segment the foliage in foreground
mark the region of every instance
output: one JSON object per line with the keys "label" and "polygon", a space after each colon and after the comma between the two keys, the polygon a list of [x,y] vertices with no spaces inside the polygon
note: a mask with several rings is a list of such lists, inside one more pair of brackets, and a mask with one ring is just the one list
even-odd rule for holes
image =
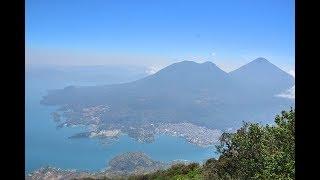
{"label": "foliage in foreground", "polygon": [[284,111],[279,115],[276,116],[274,126],[264,126],[257,124],[250,124],[246,123],[234,133],[224,133],[220,139],[220,143],[217,148],[220,155],[219,159],[208,159],[202,166],[196,163],[192,163],[187,165],[183,164],[176,164],[167,169],[144,175],[131,176],[127,179],[134,180],[186,180],[199,179],[222,180],[234,179],[238,180],[257,179],[277,179],[286,180],[295,179],[295,110],[291,109],[290,111]]}
{"label": "foliage in foreground", "polygon": [[290,111],[284,111],[279,115],[276,116],[274,126],[262,126],[258,124],[244,124],[236,133],[232,134],[224,133],[220,140],[220,145],[217,147],[220,154],[219,160],[215,163],[213,168],[218,176],[219,178],[242,179],[294,179],[295,171],[295,111],[291,109]]}

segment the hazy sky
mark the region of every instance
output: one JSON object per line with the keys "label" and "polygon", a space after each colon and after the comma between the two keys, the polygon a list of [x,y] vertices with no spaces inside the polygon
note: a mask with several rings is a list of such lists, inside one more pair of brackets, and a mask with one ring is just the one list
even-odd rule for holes
{"label": "hazy sky", "polygon": [[294,32],[294,0],[167,0],[51,0],[26,0],[26,64],[82,65],[135,64],[155,68],[161,67],[170,63],[184,60],[205,61],[212,61],[226,71],[232,70],[258,57],[264,57],[276,65],[287,71],[294,70]]}

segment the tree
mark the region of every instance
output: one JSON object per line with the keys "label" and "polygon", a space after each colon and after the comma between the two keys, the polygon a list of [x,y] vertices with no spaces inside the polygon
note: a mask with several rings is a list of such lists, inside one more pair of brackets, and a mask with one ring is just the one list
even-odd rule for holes
{"label": "tree", "polygon": [[229,177],[233,179],[294,179],[295,169],[295,112],[291,107],[291,111],[284,111],[279,115],[276,116],[274,126],[262,126],[258,124],[252,124],[246,123],[235,133],[224,133],[220,139],[220,143],[217,147],[219,153],[221,154],[215,167],[220,178],[224,177]]}

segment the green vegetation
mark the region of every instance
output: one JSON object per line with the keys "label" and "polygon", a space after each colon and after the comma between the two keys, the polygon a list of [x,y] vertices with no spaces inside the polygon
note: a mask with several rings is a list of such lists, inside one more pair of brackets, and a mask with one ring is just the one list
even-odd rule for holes
{"label": "green vegetation", "polygon": [[224,179],[222,180],[235,179],[239,180],[246,179],[277,179],[286,180],[295,179],[295,110],[291,109],[290,111],[285,111],[281,112],[281,115],[277,115],[275,119],[275,125],[272,126],[268,125],[264,126],[257,124],[252,124],[246,123],[235,133],[224,133],[220,139],[220,143],[217,148],[220,155],[219,159],[208,159],[201,167],[198,163],[194,163],[187,165],[181,164],[173,165],[170,169],[155,172],[150,174],[129,177],[130,180],[146,180],[150,179],[155,180],[181,180],[204,179]]}
{"label": "green vegetation", "polygon": [[234,133],[224,133],[220,139],[220,143],[217,147],[218,153],[220,153],[219,159],[208,159],[202,166],[197,163],[185,164],[176,164],[165,170],[159,170],[153,173],[142,175],[133,175],[127,178],[120,178],[118,179],[141,180],[196,180],[200,179],[207,180],[237,180],[260,179],[264,180],[275,179],[288,180],[295,179],[295,110],[291,109],[290,111],[285,111],[281,112],[281,115],[277,115],[275,119],[275,125],[271,126],[269,125],[263,126],[259,124],[254,124],[244,123],[244,125]]}

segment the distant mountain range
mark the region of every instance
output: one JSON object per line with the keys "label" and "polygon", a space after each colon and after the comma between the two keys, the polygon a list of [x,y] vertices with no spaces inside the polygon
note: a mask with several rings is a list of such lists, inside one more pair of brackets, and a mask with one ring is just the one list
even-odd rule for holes
{"label": "distant mountain range", "polygon": [[70,86],[63,89],[53,90],[49,91],[48,95],[44,96],[41,103],[47,105],[67,105],[75,111],[80,108],[103,105],[110,108],[102,114],[102,120],[106,123],[125,123],[129,124],[172,123],[187,122],[212,128],[223,129],[240,126],[243,121],[258,121],[264,123],[271,123],[275,114],[294,105],[294,99],[282,98],[276,95],[286,91],[294,86],[294,77],[279,68],[263,58],[259,58],[231,72],[227,73],[222,70],[212,62],[198,63],[190,61],[184,61],[172,64],[153,74],[139,80],[127,83],[109,85],[80,87]]}

